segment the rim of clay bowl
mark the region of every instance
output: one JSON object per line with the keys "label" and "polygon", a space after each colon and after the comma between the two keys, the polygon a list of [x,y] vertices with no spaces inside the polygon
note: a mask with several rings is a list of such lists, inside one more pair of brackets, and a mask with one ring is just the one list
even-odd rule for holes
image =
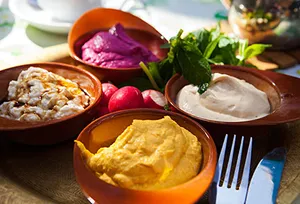
{"label": "rim of clay bowl", "polygon": [[[205,142],[209,150],[208,153],[207,163],[206,166],[202,166],[202,168],[197,175],[188,181],[179,185],[164,189],[158,190],[142,190],[128,189],[115,186],[105,182],[96,177],[92,171],[88,168],[82,159],[80,151],[76,144],[74,144],[73,158],[74,160],[74,166],[83,165],[95,178],[98,184],[99,182],[104,185],[111,190],[130,194],[135,193],[141,194],[141,196],[146,195],[148,196],[153,193],[160,193],[165,195],[178,192],[180,189],[184,189],[188,186],[196,182],[199,182],[199,180],[203,180],[203,183],[206,187],[202,189],[200,187],[197,191],[200,193],[198,199],[206,192],[213,180],[214,174],[216,168],[217,158],[217,154],[216,147],[214,141],[212,137],[209,133],[203,126],[192,119],[182,114],[174,112],[156,109],[144,108],[140,108],[138,109],[133,109],[117,111],[103,116],[95,120],[83,129],[79,135],[76,140],[80,141],[84,138],[86,133],[88,134],[95,128],[100,125],[104,121],[110,120],[115,117],[134,114],[142,113],[151,115],[151,114],[156,113],[159,115],[167,115],[171,116],[178,117],[191,124],[201,130]],[[92,198],[85,190],[81,188],[81,189],[87,198]],[[78,181],[78,177],[76,167],[74,167],[77,181],[81,187],[81,182]],[[78,157],[80,160],[79,162]]]}
{"label": "rim of clay bowl", "polygon": [[[108,70],[127,71],[140,70],[143,68],[139,67],[118,68],[116,67],[103,67],[91,64],[88,63],[81,59],[81,57],[77,55],[75,49],[75,45],[78,41],[80,37],[74,40],[72,39],[73,37],[73,33],[76,28],[77,24],[81,21],[86,18],[93,13],[100,12],[110,12],[119,13],[123,15],[130,16],[128,17],[133,18],[138,21],[139,21],[140,24],[144,24],[144,26],[147,26],[147,29],[136,28],[132,27],[133,28],[127,28],[124,26],[125,29],[138,30],[140,31],[156,37],[161,40],[165,43],[168,43],[168,40],[161,34],[152,26],[146,22],[134,15],[130,13],[115,9],[105,8],[94,8],[82,14],[74,23],[70,30],[68,37],[69,52],[71,57],[77,61],[87,66],[89,66],[98,69]],[[96,30],[96,29],[86,32],[85,34],[92,32]],[[99,30],[103,29],[104,30],[105,29],[103,28],[99,28]],[[105,28],[107,30],[110,28]]]}
{"label": "rim of clay bowl", "polygon": [[[267,126],[276,125],[284,123],[292,122],[300,119],[300,90],[296,88],[300,86],[300,79],[286,75],[273,72],[269,71],[263,71],[240,66],[222,65],[212,65],[212,71],[216,73],[218,69],[230,69],[235,71],[244,72],[252,75],[264,81],[270,85],[277,92],[279,105],[273,109],[269,114],[261,118],[256,119],[247,121],[235,122],[216,121],[196,116],[195,116],[180,109],[176,103],[176,99],[174,100],[172,99],[171,95],[173,85],[176,81],[180,79],[181,75],[177,74],[175,75],[167,82],[165,90],[165,96],[170,104],[178,111],[183,114],[188,116],[198,121],[201,121],[213,124],[225,125],[242,126]],[[292,110],[288,109],[291,108]]]}

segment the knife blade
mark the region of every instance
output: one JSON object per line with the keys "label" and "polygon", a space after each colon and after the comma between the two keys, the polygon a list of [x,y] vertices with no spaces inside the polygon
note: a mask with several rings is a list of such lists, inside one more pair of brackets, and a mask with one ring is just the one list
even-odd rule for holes
{"label": "knife blade", "polygon": [[263,158],[259,163],[253,174],[248,191],[246,202],[246,204],[257,204],[261,203],[266,204],[271,204],[276,203],[276,200],[280,183],[282,173],[286,157],[286,149],[282,147],[279,147],[270,152],[266,155]]}

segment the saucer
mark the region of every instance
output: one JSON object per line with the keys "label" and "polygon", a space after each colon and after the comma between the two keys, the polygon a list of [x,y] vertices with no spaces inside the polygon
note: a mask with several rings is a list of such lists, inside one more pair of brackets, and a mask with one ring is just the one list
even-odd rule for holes
{"label": "saucer", "polygon": [[9,3],[9,8],[14,15],[19,18],[25,21],[26,21],[33,26],[42,30],[54,33],[63,34],[68,34],[69,31],[72,25],[73,24],[69,22],[65,22],[53,19],[50,15],[41,9],[37,6],[33,6],[29,4],[28,0],[10,0]]}

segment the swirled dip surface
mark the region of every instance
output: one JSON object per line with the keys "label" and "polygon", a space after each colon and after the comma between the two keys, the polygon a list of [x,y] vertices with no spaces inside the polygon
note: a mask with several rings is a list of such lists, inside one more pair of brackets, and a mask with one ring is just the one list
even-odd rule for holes
{"label": "swirled dip surface", "polygon": [[96,174],[101,179],[110,184],[126,188],[146,190],[167,188],[181,184],[189,180],[198,174],[202,158],[201,145],[196,136],[180,126],[167,115],[163,118],[158,120],[134,120],[132,124],[121,134],[111,146],[100,148],[95,155],[90,153],[81,142],[75,141],[80,149],[87,164]]}
{"label": "swirled dip surface", "polygon": [[211,83],[207,91],[200,95],[197,91],[198,87],[191,85],[187,85],[180,90],[177,96],[177,103],[180,108],[181,109],[191,114],[199,117],[217,121],[234,122],[252,120],[263,117],[269,114],[271,109],[266,93],[259,90],[252,85],[243,80],[224,74],[215,73]]}
{"label": "swirled dip surface", "polygon": [[16,81],[10,81],[8,89],[8,100],[0,105],[0,116],[22,121],[42,121],[56,119],[77,113],[83,110],[89,103],[90,97],[83,92],[79,87],[78,84],[46,70],[35,67],[30,67],[29,69],[21,72]]}
{"label": "swirled dip surface", "polygon": [[126,34],[124,29],[121,24],[117,24],[107,32],[98,32],[89,40],[82,46],[82,59],[88,63],[99,66],[103,67],[112,68],[126,68],[139,67],[139,64],[141,61],[146,62],[151,62],[158,61],[158,58],[149,50],[146,47],[135,41]]}

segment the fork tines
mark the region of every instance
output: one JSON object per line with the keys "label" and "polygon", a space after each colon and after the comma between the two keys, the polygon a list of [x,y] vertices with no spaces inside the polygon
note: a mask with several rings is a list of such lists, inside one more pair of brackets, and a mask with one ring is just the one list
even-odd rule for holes
{"label": "fork tines", "polygon": [[[251,136],[249,143],[244,167],[240,187],[245,187],[247,188],[249,181],[250,167],[251,163],[252,145],[252,138]],[[225,137],[220,154],[218,162],[218,166],[216,174],[218,176],[216,181],[216,176],[214,180],[218,185],[220,185],[222,169],[224,165],[225,155],[228,137],[228,133]],[[236,165],[235,167],[234,176],[231,186],[237,188],[237,184],[240,166],[241,164],[242,153],[244,140],[244,136],[242,136]],[[228,163],[225,176],[224,179],[223,185],[228,185],[229,183],[230,174],[232,166],[232,163],[234,152],[236,140],[236,135],[234,135],[233,140],[231,147]]]}
{"label": "fork tines", "polygon": [[241,140],[238,154],[233,176],[232,182],[230,185],[230,177],[232,170],[232,166],[234,154],[236,139],[236,135],[234,135],[230,150],[228,162],[225,174],[223,184],[221,181],[222,170],[225,165],[224,163],[225,159],[227,142],[228,138],[228,133],[225,137],[219,157],[214,179],[213,184],[214,182],[215,188],[214,186],[215,191],[214,193],[216,197],[216,201],[222,201],[222,203],[244,203],[248,187],[250,171],[251,160],[252,148],[252,136],[250,139],[248,147],[244,166],[240,185],[238,187],[238,180],[241,163],[242,158],[242,154],[244,146],[244,136],[241,137]]}

